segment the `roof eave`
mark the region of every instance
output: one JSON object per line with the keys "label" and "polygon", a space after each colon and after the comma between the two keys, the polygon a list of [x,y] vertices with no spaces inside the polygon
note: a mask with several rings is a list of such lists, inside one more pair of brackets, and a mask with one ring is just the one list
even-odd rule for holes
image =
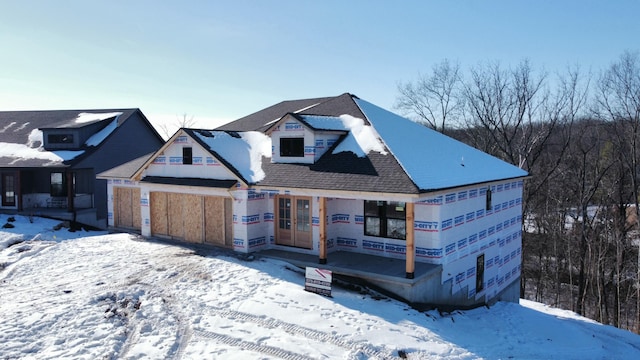
{"label": "roof eave", "polygon": [[419,190],[421,194],[435,192],[444,191],[464,187],[475,186],[483,184],[487,184],[497,182],[511,180],[521,179],[525,180],[531,178],[531,175],[526,175],[522,176],[518,176],[483,181],[472,183],[458,185],[446,187],[433,188],[429,189],[421,189]]}

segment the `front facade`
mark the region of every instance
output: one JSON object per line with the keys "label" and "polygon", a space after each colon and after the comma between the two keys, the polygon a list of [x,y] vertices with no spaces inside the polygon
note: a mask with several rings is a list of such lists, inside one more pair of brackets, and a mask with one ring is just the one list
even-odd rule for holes
{"label": "front facade", "polygon": [[[331,264],[332,254],[347,252],[404,260],[407,280],[414,279],[417,264],[430,264],[438,271],[436,291],[402,294],[408,301],[437,304],[468,305],[490,302],[506,291],[518,294],[521,258],[523,171],[348,94],[336,97],[281,103],[215,130],[180,129],[156,154],[133,166],[112,169],[99,175],[108,181],[109,225],[130,224],[146,236],[166,237],[189,242],[208,243],[246,253],[274,249],[317,256],[319,263]],[[277,119],[271,118],[279,106],[285,110]]]}
{"label": "front facade", "polygon": [[48,216],[65,220],[74,220],[84,224],[102,228],[107,227],[106,180],[95,179],[97,173],[129,161],[144,154],[150,154],[159,148],[164,142],[138,109],[105,110],[14,111],[0,112],[0,119],[4,127],[0,129],[0,211]]}

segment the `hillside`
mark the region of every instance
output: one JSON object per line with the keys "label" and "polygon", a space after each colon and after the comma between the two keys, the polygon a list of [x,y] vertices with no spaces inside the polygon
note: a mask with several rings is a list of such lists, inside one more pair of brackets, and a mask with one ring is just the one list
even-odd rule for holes
{"label": "hillside", "polygon": [[[0,230],[0,359],[26,358],[41,359],[163,359],[167,358],[198,359],[373,359],[398,358],[402,355],[409,359],[611,359],[640,359],[640,336],[577,316],[571,312],[549,308],[541,304],[522,300],[521,304],[499,303],[492,307],[442,314],[435,311],[419,312],[400,302],[379,296],[335,287],[331,299],[303,291],[304,273],[278,261],[240,256],[214,249],[190,248],[139,239],[128,234],[108,234],[104,232],[70,232],[65,229],[53,230],[57,222],[39,218],[29,219],[17,216],[12,228]],[[0,215],[0,225],[7,223],[7,215]]]}

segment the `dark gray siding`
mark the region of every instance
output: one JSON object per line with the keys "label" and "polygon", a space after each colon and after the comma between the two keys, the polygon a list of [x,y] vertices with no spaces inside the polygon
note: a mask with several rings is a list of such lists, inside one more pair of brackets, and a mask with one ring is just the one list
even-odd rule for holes
{"label": "dark gray siding", "polygon": [[[94,168],[94,175],[99,173],[155,151],[161,147],[164,142],[141,114],[137,111],[132,114],[130,118],[115,130],[100,146],[99,150],[88,156],[73,167],[75,168]],[[94,178],[94,200],[98,219],[105,219],[107,216],[107,199],[106,180],[99,180]]]}

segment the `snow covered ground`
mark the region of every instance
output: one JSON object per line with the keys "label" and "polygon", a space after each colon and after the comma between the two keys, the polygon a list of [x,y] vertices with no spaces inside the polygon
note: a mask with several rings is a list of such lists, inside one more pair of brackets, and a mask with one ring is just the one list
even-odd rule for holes
{"label": "snow covered ground", "polygon": [[[492,307],[442,314],[436,311],[418,312],[399,302],[382,297],[334,287],[332,299],[303,291],[304,273],[281,262],[257,258],[252,260],[214,249],[189,248],[145,240],[126,234],[108,234],[104,232],[72,232],[52,229],[59,222],[40,218],[29,219],[15,216],[14,228],[0,229],[0,359],[166,359],[380,359],[405,357],[409,359],[640,359],[640,336],[586,319],[571,313],[528,301],[519,304],[499,303]],[[0,215],[0,227],[7,222],[8,215]]]}

